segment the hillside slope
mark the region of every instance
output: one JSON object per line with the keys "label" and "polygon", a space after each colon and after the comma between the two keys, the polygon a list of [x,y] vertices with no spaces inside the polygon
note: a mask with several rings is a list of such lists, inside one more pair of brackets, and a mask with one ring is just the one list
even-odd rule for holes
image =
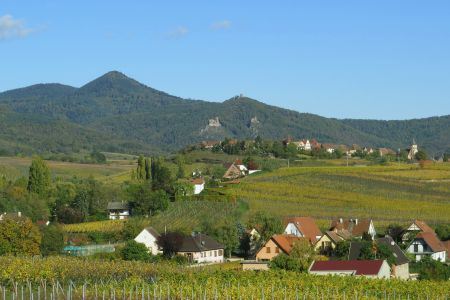
{"label": "hillside slope", "polygon": [[40,84],[0,93],[0,116],[2,123],[0,130],[0,148],[13,153],[20,152],[38,152],[47,151],[66,152],[96,148],[102,150],[128,152],[153,152],[158,149],[166,151],[178,149],[186,145],[208,139],[222,139],[226,137],[251,138],[259,135],[267,139],[281,139],[289,135],[295,138],[318,138],[321,142],[352,144],[356,143],[364,146],[403,148],[409,145],[412,138],[416,138],[421,146],[434,153],[444,151],[450,148],[450,116],[405,121],[341,120],[274,107],[245,97],[234,97],[222,103],[183,99],[148,87],[118,72],[112,71],[79,88],[58,84]]}

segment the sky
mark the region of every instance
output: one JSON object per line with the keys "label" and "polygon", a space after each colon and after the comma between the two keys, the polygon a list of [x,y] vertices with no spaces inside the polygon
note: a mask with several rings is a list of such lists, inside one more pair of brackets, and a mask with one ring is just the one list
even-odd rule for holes
{"label": "sky", "polygon": [[450,1],[381,0],[375,1],[328,0],[318,1],[132,1],[84,1],[44,0],[36,1],[0,0],[0,92],[39,83],[61,83],[79,87],[109,71],[117,70],[149,86],[180,97],[213,101],[223,101],[239,94],[276,106],[337,118],[408,119],[450,114]]}

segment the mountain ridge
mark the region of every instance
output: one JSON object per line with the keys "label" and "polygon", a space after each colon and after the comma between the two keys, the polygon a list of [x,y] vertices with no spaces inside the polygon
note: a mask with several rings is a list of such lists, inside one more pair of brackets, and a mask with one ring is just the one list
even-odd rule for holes
{"label": "mountain ridge", "polygon": [[[38,140],[44,138],[37,131],[35,137],[27,135],[21,125],[14,121],[13,115],[29,126],[48,124],[55,121],[74,136],[79,137],[80,143],[72,142],[73,150],[99,148],[95,143],[101,144],[100,150],[110,150],[135,153],[155,151],[159,149],[166,151],[176,150],[186,145],[209,139],[222,139],[226,137],[241,138],[253,138],[258,135],[268,139],[281,139],[287,136],[298,138],[316,138],[323,142],[330,143],[359,144],[363,146],[380,147],[405,148],[414,137],[419,141],[419,145],[434,153],[448,151],[450,147],[450,115],[408,120],[376,120],[327,118],[308,113],[303,113],[266,104],[257,100],[242,96],[236,96],[221,102],[186,99],[157,90],[135,80],[118,71],[110,71],[78,88],[60,84],[39,84],[0,93],[0,119],[4,119],[8,128],[0,128],[0,149],[5,148],[12,153],[22,150],[26,152],[59,151],[71,152],[71,144],[65,142],[64,138],[52,135],[46,136],[45,140],[51,140],[51,147],[43,147]],[[19,141],[21,135],[29,136],[29,141]],[[17,148],[10,146],[16,142]],[[61,136],[66,135],[58,131]]]}

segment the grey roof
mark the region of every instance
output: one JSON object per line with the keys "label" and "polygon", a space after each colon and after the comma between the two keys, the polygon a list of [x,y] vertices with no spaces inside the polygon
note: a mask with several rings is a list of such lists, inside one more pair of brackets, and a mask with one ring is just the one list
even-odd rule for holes
{"label": "grey roof", "polygon": [[128,210],[129,208],[129,204],[126,202],[109,202],[107,206],[107,209],[110,210]]}
{"label": "grey roof", "polygon": [[179,252],[198,252],[211,250],[224,249],[224,246],[219,243],[210,237],[204,234],[198,234],[194,236],[187,236],[183,238],[182,246],[180,247]]}
{"label": "grey roof", "polygon": [[158,237],[160,237],[160,235],[153,227],[149,226],[150,227],[146,227],[145,230],[146,230],[153,236],[157,238]]}
{"label": "grey roof", "polygon": [[[376,239],[376,242],[380,244],[386,245],[392,252],[395,258],[395,264],[397,265],[401,265],[409,262],[409,260],[401,249],[394,241],[390,236],[386,236],[386,237]],[[360,252],[362,247],[362,243],[360,242],[352,242],[350,245],[349,256],[349,260],[355,260],[359,258]]]}
{"label": "grey roof", "polygon": [[394,241],[391,236],[387,236],[382,238],[378,238],[377,241],[378,243],[386,245],[391,250],[394,255],[396,259],[396,265],[401,265],[409,262],[409,260],[402,250],[401,249]]}

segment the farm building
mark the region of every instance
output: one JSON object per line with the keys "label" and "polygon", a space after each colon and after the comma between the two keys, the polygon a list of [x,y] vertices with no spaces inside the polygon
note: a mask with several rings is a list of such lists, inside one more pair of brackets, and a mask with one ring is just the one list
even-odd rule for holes
{"label": "farm building", "polygon": [[387,279],[390,278],[390,269],[388,263],[384,260],[352,260],[346,261],[342,260],[340,261],[314,261],[311,265],[309,269],[309,274],[322,275],[354,276],[361,276],[369,278],[383,278]]}

